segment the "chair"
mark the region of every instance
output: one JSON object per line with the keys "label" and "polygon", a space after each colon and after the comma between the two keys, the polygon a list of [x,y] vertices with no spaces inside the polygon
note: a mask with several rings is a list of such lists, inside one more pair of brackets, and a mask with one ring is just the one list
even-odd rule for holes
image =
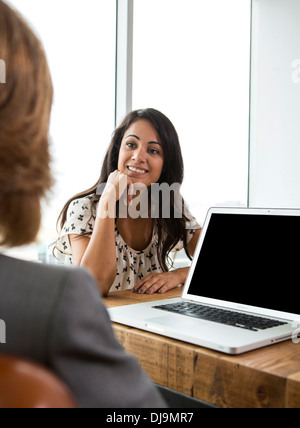
{"label": "chair", "polygon": [[0,408],[77,408],[76,402],[66,385],[47,369],[35,362],[14,356],[3,354],[0,355]]}

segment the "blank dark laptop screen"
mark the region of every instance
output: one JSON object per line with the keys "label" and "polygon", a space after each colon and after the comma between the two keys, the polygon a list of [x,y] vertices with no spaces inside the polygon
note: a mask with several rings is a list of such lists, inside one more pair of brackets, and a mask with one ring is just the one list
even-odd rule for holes
{"label": "blank dark laptop screen", "polygon": [[211,216],[210,222],[189,289],[187,293],[199,296],[296,314],[300,314],[299,291],[300,249],[300,217],[294,216],[247,214],[215,214]]}

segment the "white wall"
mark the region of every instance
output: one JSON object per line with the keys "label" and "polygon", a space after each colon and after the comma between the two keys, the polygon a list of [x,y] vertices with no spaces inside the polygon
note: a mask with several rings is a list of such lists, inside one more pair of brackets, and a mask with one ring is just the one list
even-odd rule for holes
{"label": "white wall", "polygon": [[300,208],[300,0],[253,0],[252,48],[251,111],[250,140],[250,206],[296,208]]}

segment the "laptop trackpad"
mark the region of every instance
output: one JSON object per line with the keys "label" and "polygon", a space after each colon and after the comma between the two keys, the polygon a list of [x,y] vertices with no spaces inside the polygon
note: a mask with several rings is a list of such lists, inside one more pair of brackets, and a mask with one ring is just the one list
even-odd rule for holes
{"label": "laptop trackpad", "polygon": [[190,329],[197,329],[194,334],[198,335],[201,328],[201,331],[206,330],[211,330],[212,326],[205,321],[198,319],[187,317],[182,316],[181,318],[176,315],[169,314],[166,316],[158,317],[146,319],[144,320],[145,326],[150,329],[153,327],[154,330],[158,331],[166,329],[171,329],[177,331],[177,332],[182,331],[185,333],[189,333],[189,335],[193,335],[193,330]]}

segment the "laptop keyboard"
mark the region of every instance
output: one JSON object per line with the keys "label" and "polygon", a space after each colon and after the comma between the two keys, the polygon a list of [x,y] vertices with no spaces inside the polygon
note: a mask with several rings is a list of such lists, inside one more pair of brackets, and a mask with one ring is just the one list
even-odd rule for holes
{"label": "laptop keyboard", "polygon": [[231,311],[219,308],[212,307],[186,302],[179,302],[179,303],[154,306],[154,308],[195,318],[232,326],[257,332],[259,331],[284,325],[289,323],[266,318]]}

